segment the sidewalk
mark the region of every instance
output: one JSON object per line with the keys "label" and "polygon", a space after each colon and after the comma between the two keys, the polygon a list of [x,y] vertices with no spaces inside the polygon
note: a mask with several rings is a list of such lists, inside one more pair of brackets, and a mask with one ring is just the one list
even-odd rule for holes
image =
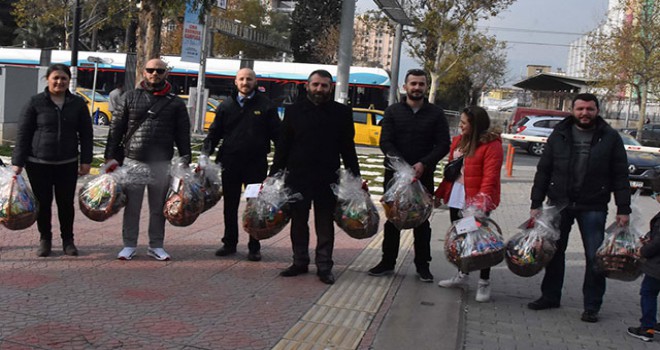
{"label": "sidewalk", "polygon": [[[138,257],[131,261],[119,261],[114,258],[121,247],[121,214],[102,223],[92,222],[78,212],[75,224],[76,242],[81,252],[79,257],[63,256],[58,238],[54,240],[54,255],[48,258],[36,258],[35,253],[38,242],[36,226],[18,232],[0,229],[0,349],[375,349],[379,350],[400,349],[646,349],[654,346],[626,336],[625,327],[637,324],[639,316],[638,292],[641,279],[628,283],[609,280],[600,323],[587,324],[578,320],[582,310],[581,286],[584,264],[580,239],[576,228],[569,243],[565,296],[559,309],[536,312],[527,309],[525,304],[539,296],[540,276],[525,278],[514,276],[503,262],[492,270],[493,301],[485,304],[474,303],[475,274],[470,291],[438,288],[437,281],[455,274],[455,269],[445,260],[442,240],[449,223],[447,211],[437,209],[433,216],[432,269],[437,283],[422,283],[417,279],[412,262],[412,233],[403,234],[396,275],[386,277],[369,277],[366,271],[380,260],[381,234],[369,240],[356,240],[337,229],[334,270],[338,281],[332,287],[319,283],[312,265],[309,274],[292,278],[280,278],[278,273],[292,262],[288,228],[273,238],[262,242],[263,262],[247,262],[247,234],[241,233],[238,253],[228,258],[216,258],[213,253],[220,244],[222,226],[222,203],[202,215],[193,225],[183,228],[167,226],[165,246],[174,259],[169,262],[159,262],[146,257],[146,202],[143,209]],[[493,216],[509,238],[529,213],[529,191],[534,168],[515,168],[513,179],[503,178],[502,203]],[[660,208],[645,196],[645,221]],[[311,247],[316,245],[312,229]]]}

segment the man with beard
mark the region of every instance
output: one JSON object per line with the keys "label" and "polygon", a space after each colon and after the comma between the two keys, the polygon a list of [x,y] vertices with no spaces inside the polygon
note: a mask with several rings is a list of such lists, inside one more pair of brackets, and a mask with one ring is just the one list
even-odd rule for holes
{"label": "man with beard", "polygon": [[[215,256],[228,256],[236,253],[238,240],[238,211],[242,186],[253,183],[261,183],[265,178],[268,170],[267,155],[271,149],[271,140],[275,141],[279,132],[280,120],[276,109],[268,98],[256,91],[257,82],[255,72],[249,68],[242,68],[236,73],[235,84],[238,91],[236,95],[221,103],[217,110],[215,119],[203,144],[202,154],[211,155],[218,144],[222,140],[216,159],[222,166],[222,181],[224,200],[224,222],[225,228],[222,247],[215,252]],[[261,261],[260,242],[250,236],[248,244],[248,261]]]}
{"label": "man with beard", "polygon": [[560,221],[560,238],[557,244],[557,250],[546,268],[541,287],[543,296],[527,305],[531,310],[541,310],[560,307],[565,267],[565,253],[572,224],[577,221],[585,250],[586,268],[583,285],[584,311],[580,319],[585,322],[598,322],[598,316],[606,286],[605,277],[596,270],[595,261],[596,252],[603,241],[608,205],[613,192],[617,208],[616,225],[627,226],[631,211],[627,156],[620,135],[598,115],[599,105],[596,96],[586,93],[576,95],[572,103],[572,116],[567,117],[555,127],[548,139],[542,156],[538,164],[531,193],[531,218],[538,217],[542,203],[547,196],[549,204],[562,207]]}
{"label": "man with beard", "polygon": [[293,191],[302,194],[303,200],[291,204],[291,237],[293,252],[293,264],[279,274],[285,278],[307,273],[310,260],[308,248],[310,234],[308,224],[309,214],[313,201],[315,229],[317,238],[315,261],[318,279],[325,284],[333,284],[336,280],[331,270],[333,266],[334,229],[333,216],[336,200],[330,185],[337,182],[341,158],[345,166],[354,176],[361,176],[354,143],[354,129],[351,108],[331,100],[333,89],[331,74],[324,70],[318,70],[311,73],[306,84],[306,97],[286,109],[279,141],[276,146],[275,154],[270,174],[283,170],[287,171],[286,183]]}
{"label": "man with beard", "polygon": [[[166,81],[167,73],[167,64],[158,58],[147,61],[143,73],[143,80],[135,90],[124,93],[116,110],[113,114],[105,151],[105,160],[111,170],[119,162],[145,163],[150,169],[151,181],[147,186],[149,210],[149,222],[148,226],[149,244],[147,254],[157,260],[165,261],[170,260],[170,256],[163,248],[164,241],[165,219],[163,209],[169,184],[169,168],[176,144],[179,155],[190,161],[191,152],[190,135],[190,122],[185,103],[171,92],[172,86]],[[121,260],[131,260],[136,253],[138,240],[140,215],[145,189],[145,184],[131,184],[124,189],[127,197],[127,204],[124,210],[122,234],[124,247],[116,257]]]}
{"label": "man with beard", "polygon": [[[430,194],[434,192],[433,176],[437,163],[449,152],[450,142],[448,123],[441,108],[428,102],[425,97],[428,87],[427,75],[423,70],[414,69],[407,72],[403,87],[407,93],[405,101],[391,105],[384,112],[380,141],[380,148],[387,157],[397,157],[405,161],[412,166],[418,179]],[[430,272],[429,264],[431,260],[430,249],[431,230],[429,221],[427,220],[413,230],[415,256],[414,261],[419,279],[424,282],[433,282],[433,276]],[[399,249],[400,235],[400,230],[388,220],[384,226],[384,236],[382,248],[382,259],[380,263],[368,271],[371,276],[381,276],[392,273],[395,267]],[[384,182],[386,192],[394,175],[386,158],[385,163],[386,168]]]}

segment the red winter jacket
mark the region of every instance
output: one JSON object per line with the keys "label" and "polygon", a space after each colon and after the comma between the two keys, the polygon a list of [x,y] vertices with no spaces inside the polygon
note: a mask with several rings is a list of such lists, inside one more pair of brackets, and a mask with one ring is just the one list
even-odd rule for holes
{"label": "red winter jacket", "polygon": [[[467,204],[478,194],[482,193],[490,197],[491,203],[481,203],[483,209],[487,211],[492,211],[499,205],[500,199],[500,179],[503,156],[502,141],[498,133],[487,132],[479,140],[480,143],[473,156],[464,158],[464,182]],[[446,181],[443,179],[435,193],[435,196],[443,199],[444,203],[448,202],[451,193],[453,182]],[[453,138],[449,154],[449,161],[453,160],[453,154],[461,139],[461,134]]]}

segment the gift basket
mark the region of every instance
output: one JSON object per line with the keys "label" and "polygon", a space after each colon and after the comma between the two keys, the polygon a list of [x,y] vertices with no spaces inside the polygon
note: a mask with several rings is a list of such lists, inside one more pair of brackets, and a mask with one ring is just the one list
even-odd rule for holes
{"label": "gift basket", "polygon": [[379,218],[378,212],[369,194],[362,187],[362,182],[360,178],[351,174],[349,171],[341,170],[339,174],[339,185],[333,184],[333,190],[337,198],[337,202],[334,213],[334,220],[338,226],[350,236],[357,239],[362,239],[372,237],[378,232]]}
{"label": "gift basket", "polygon": [[289,203],[303,198],[299,193],[293,194],[290,188],[285,186],[285,172],[279,172],[264,181],[256,198],[248,198],[246,207],[242,218],[244,230],[250,234],[254,239],[261,240],[270,238],[278,233],[286,226],[290,219],[290,212]]}
{"label": "gift basket", "polygon": [[558,220],[560,216],[560,208],[547,206],[543,208],[539,217],[527,221],[521,226],[522,231],[515,235],[507,242],[505,257],[508,268],[516,275],[524,277],[529,277],[535,275],[543,269],[551,260],[556,250],[556,242],[560,236],[558,225]]}
{"label": "gift basket", "polygon": [[199,169],[198,173],[202,180],[204,202],[204,206],[202,212],[205,212],[217,204],[223,195],[222,188],[221,165],[209,161],[208,156],[203,155],[199,157],[198,163]]}
{"label": "gift basket", "polygon": [[120,211],[126,204],[126,196],[123,190],[126,185],[133,184],[148,183],[151,177],[149,168],[146,164],[134,161],[126,160],[123,166],[117,167],[110,164],[103,165],[100,170],[100,175],[94,176],[89,176],[84,184],[79,191],[78,198],[80,209],[85,216],[94,221],[101,222],[106,220]]}
{"label": "gift basket", "polygon": [[638,254],[642,244],[641,239],[644,225],[644,221],[641,215],[641,211],[638,191],[631,199],[631,210],[629,224],[625,226],[619,226],[615,223],[611,224],[605,231],[605,237],[603,242],[596,253],[596,268],[608,278],[624,281],[633,281],[641,275],[641,256]]}
{"label": "gift basket", "polygon": [[174,158],[170,169],[171,181],[163,211],[165,216],[169,223],[175,226],[188,226],[192,224],[201,213],[204,207],[204,196],[202,180],[192,169],[187,166],[187,162],[182,158]]}
{"label": "gift basket", "polygon": [[37,220],[38,210],[38,203],[35,196],[26,182],[22,175],[16,175],[10,168],[0,167],[0,222],[6,227],[11,230],[20,230],[28,228]]}
{"label": "gift basket", "polygon": [[394,172],[394,176],[390,181],[388,189],[381,198],[381,202],[384,208],[387,219],[399,229],[408,229],[416,227],[425,222],[431,215],[433,208],[433,201],[431,196],[426,189],[415,177],[414,169],[404,161],[395,157],[389,157],[389,163],[391,168]]}
{"label": "gift basket", "polygon": [[[455,221],[448,230],[445,241],[445,253],[447,258],[450,262],[458,267],[461,272],[466,273],[491,267],[500,263],[504,257],[504,244],[500,227],[496,222],[486,216],[482,208],[486,208],[483,201],[475,202],[467,203],[467,208],[463,210],[463,219]],[[487,197],[484,195],[477,195],[483,197]]]}

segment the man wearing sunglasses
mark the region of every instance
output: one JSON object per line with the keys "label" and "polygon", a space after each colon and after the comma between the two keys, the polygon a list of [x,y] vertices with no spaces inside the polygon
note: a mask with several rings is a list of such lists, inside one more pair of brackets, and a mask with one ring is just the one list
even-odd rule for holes
{"label": "man wearing sunglasses", "polygon": [[123,94],[121,103],[113,114],[105,152],[106,163],[111,168],[118,163],[142,163],[147,165],[151,172],[151,181],[147,184],[132,184],[125,189],[127,197],[127,205],[124,211],[122,234],[124,247],[116,257],[121,260],[131,260],[136,253],[138,239],[140,215],[144,194],[144,188],[147,187],[149,208],[149,222],[148,226],[149,244],[147,255],[162,261],[170,260],[170,255],[163,249],[165,222],[163,208],[166,198],[169,182],[169,166],[176,146],[179,155],[190,161],[191,152],[190,135],[190,122],[185,103],[171,91],[173,86],[167,81],[167,64],[160,59],[151,59],[146,64],[143,73],[143,80],[136,89]]}

